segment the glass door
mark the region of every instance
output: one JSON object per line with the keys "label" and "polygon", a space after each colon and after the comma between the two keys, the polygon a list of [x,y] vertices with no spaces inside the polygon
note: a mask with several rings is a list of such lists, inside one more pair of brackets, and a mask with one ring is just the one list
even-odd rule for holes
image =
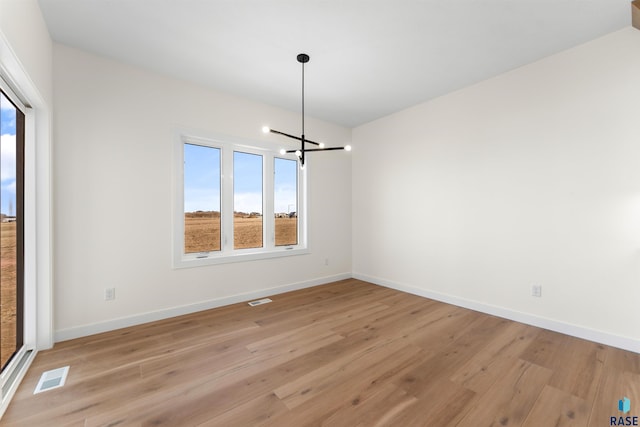
{"label": "glass door", "polygon": [[23,346],[23,334],[24,290],[23,282],[24,260],[24,217],[23,213],[24,201],[24,143],[25,115],[11,100],[8,94],[0,89],[0,173],[1,177],[0,190],[0,364],[2,374],[10,365],[15,355],[19,353]]}

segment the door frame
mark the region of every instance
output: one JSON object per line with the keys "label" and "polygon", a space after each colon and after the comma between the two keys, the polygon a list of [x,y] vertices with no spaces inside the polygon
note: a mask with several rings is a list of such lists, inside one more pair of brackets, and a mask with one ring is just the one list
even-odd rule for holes
{"label": "door frame", "polygon": [[2,397],[0,403],[0,418],[34,358],[37,351],[53,347],[53,304],[52,283],[53,279],[52,262],[52,243],[51,152],[51,109],[20,62],[3,33],[0,30],[0,77],[25,108],[25,128],[24,221],[25,225],[24,240],[24,352],[12,359],[16,369],[12,379],[2,389]]}

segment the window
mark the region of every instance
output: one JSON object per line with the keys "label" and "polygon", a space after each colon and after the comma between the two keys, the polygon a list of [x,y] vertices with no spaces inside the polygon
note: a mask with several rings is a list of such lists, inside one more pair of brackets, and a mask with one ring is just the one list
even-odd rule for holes
{"label": "window", "polygon": [[233,160],[234,204],[233,220],[234,224],[234,249],[255,248],[263,248],[263,220],[262,216],[263,208],[263,156],[254,154],[235,151]]}
{"label": "window", "polygon": [[297,184],[297,160],[293,160],[280,158],[274,158],[274,197],[275,219],[275,242],[276,246],[296,245],[298,236],[297,206],[298,187]]}
{"label": "window", "polygon": [[282,155],[277,152],[279,148],[263,142],[257,143],[217,136],[206,138],[180,134],[177,140],[175,153],[176,159],[174,242],[174,267],[186,267],[292,255],[306,253],[305,206],[305,170],[300,169],[295,155]]}
{"label": "window", "polygon": [[221,247],[220,197],[220,149],[188,143],[184,143],[184,253],[200,253],[216,251],[220,251]]}
{"label": "window", "polygon": [[0,89],[0,159],[1,163],[0,214],[0,264],[1,268],[0,279],[1,283],[0,294],[0,370],[5,371],[14,355],[21,350],[23,343],[23,312],[24,220],[24,141],[25,115]]}

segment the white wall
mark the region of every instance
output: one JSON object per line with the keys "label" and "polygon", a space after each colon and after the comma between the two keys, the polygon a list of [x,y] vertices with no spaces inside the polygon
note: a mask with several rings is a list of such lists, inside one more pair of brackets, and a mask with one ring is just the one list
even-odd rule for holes
{"label": "white wall", "polygon": [[[181,127],[261,141],[278,136],[261,134],[261,126],[266,124],[295,133],[300,125],[300,115],[216,92],[54,43],[55,127],[56,150],[54,156],[56,255],[55,330],[59,340],[180,313],[351,276],[351,158],[340,151],[313,156],[309,165],[310,219],[309,233],[311,254],[284,258],[183,269],[172,269],[172,179],[174,132]],[[337,144],[350,143],[351,130],[307,118],[307,134]],[[116,287],[116,301],[104,302],[103,296],[106,287]]]}
{"label": "white wall", "polygon": [[22,66],[46,103],[50,106],[52,97],[52,43],[38,4],[36,0],[0,0],[0,28],[10,45],[15,55],[19,60]]}
{"label": "white wall", "polygon": [[[640,352],[640,129],[638,122],[640,101],[640,31],[628,28],[473,86],[353,129],[353,272],[356,277],[619,346]],[[531,298],[531,284],[542,284],[542,298]]]}

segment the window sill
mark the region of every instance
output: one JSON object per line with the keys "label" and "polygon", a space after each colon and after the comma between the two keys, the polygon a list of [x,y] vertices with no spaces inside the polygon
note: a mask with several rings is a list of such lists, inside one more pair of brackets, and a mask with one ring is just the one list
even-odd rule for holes
{"label": "window sill", "polygon": [[310,253],[308,248],[294,248],[288,249],[284,248],[266,251],[257,251],[247,250],[239,251],[233,254],[210,253],[205,257],[198,257],[198,253],[187,256],[183,256],[179,259],[174,259],[174,269],[189,268],[221,264],[251,261],[301,255]]}

